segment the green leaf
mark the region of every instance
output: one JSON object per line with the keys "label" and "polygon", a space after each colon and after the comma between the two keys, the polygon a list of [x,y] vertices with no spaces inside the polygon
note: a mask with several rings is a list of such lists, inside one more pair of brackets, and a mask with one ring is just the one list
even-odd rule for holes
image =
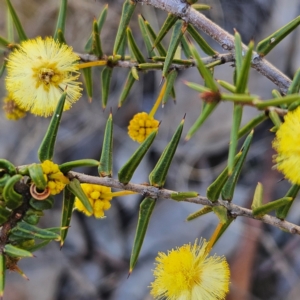
{"label": "green leaf", "polygon": [[255,209],[263,205],[263,186],[259,181],[256,187],[253,199],[252,206],[251,204],[251,209]]}
{"label": "green leaf", "polygon": [[185,192],[180,192],[172,193],[171,195],[171,199],[175,200],[176,201],[182,201],[188,198],[194,198],[198,196],[199,195],[198,192],[192,191],[189,191]]}
{"label": "green leaf", "polygon": [[[157,37],[156,34],[152,28],[148,21],[144,20],[146,21],[144,22],[147,30],[152,41],[155,41]],[[165,57],[167,53],[166,49],[160,44],[162,43],[157,43],[156,48],[155,47],[154,51],[157,50],[160,56]],[[171,95],[174,99],[176,97],[174,88],[172,88]]]}
{"label": "green leaf", "polygon": [[7,61],[4,61],[0,69],[0,78],[1,78],[6,68]]}
{"label": "green leaf", "polygon": [[[145,21],[145,25],[150,37],[153,43],[157,38],[157,36],[155,32],[148,21],[146,19]],[[166,49],[160,44],[162,43],[157,43],[155,48],[156,48],[160,56],[161,56],[165,57],[167,53]]]}
{"label": "green leaf", "polygon": [[150,58],[155,55],[155,53],[152,47],[152,45],[149,34],[148,34],[146,26],[143,19],[142,15],[138,15],[138,19],[139,25],[142,35],[145,45],[147,50],[148,58]]}
{"label": "green leaf", "polygon": [[191,88],[201,93],[204,92],[212,92],[211,89],[210,89],[206,87],[192,82],[184,81],[185,85],[186,85]]}
{"label": "green leaf", "polygon": [[284,197],[279,199],[268,203],[254,209],[253,210],[253,215],[256,216],[262,216],[271,211],[274,210],[278,209],[278,208],[283,206],[288,205],[293,201],[293,197]]}
{"label": "green leaf", "polygon": [[162,106],[164,106],[168,99],[170,94],[171,94],[176,78],[178,74],[178,72],[174,69],[175,70],[171,70],[168,74],[167,77],[166,81],[167,80],[166,88],[162,101]]}
{"label": "green leaf", "polygon": [[189,140],[201,126],[204,122],[210,115],[214,110],[216,107],[218,103],[214,102],[216,103],[206,103],[199,117],[198,118],[189,130],[185,138],[185,140]]}
{"label": "green leaf", "polygon": [[188,41],[185,35],[184,34],[181,40],[181,43],[182,49],[186,58],[190,59],[192,56],[192,55],[189,45]]}
{"label": "green leaf", "polygon": [[62,229],[60,233],[61,237],[61,241],[60,245],[61,249],[63,245],[67,236],[68,231],[70,224],[73,211],[73,208],[75,200],[75,195],[67,188],[65,188],[63,194],[63,204],[61,222],[61,228],[65,228],[66,229]]}
{"label": "green leaf", "polygon": [[92,68],[90,67],[86,68],[83,68],[82,71],[84,78],[85,85],[88,97],[89,97],[89,102],[93,101],[92,100],[93,94],[93,87],[92,72]]}
{"label": "green leaf", "polygon": [[[103,9],[98,19],[97,23],[97,27],[99,36],[100,36],[103,26],[106,20],[108,9],[108,4],[106,4]],[[92,53],[93,42],[93,38],[94,28],[93,26],[93,31],[88,40],[84,48],[86,52],[91,53]]]}
{"label": "green leaf", "polygon": [[264,121],[264,120],[268,119],[268,116],[263,112],[251,120],[240,129],[238,133],[238,139],[239,139],[243,136],[247,134],[258,125]]}
{"label": "green leaf", "polygon": [[135,41],[131,30],[128,26],[126,31],[127,33],[128,44],[134,56],[138,62],[139,63],[146,63],[146,61],[143,55]]}
{"label": "green leaf", "polygon": [[57,234],[46,229],[42,229],[37,227],[33,225],[31,225],[25,222],[19,222],[16,227],[13,228],[10,232],[14,234],[16,236],[22,237],[27,239],[30,238],[36,238],[46,240],[55,240],[59,241],[61,237]]}
{"label": "green leaf", "polygon": [[[207,189],[207,197],[210,201],[215,202],[218,200],[220,194],[222,189],[226,182],[228,178],[228,166],[227,166],[216,179]],[[235,165],[243,153],[241,152],[239,152],[236,156],[234,162],[235,160]]]}
{"label": "green leaf", "polygon": [[183,119],[178,127],[175,132],[171,140],[166,147],[160,157],[156,165],[152,171],[149,175],[149,180],[151,185],[159,188],[163,186],[165,182],[168,171],[172,160],[179,142],[183,128],[184,124],[184,119]]}
{"label": "green leaf", "polygon": [[203,4],[193,4],[192,7],[193,8],[198,11],[209,10],[211,9],[211,6]]}
{"label": "green leaf", "polygon": [[298,94],[290,94],[292,95],[287,95],[287,96],[275,99],[266,100],[260,101],[262,100],[254,100],[253,103],[258,109],[264,109],[270,106],[279,106],[285,104],[291,104],[300,100],[300,95]]}
{"label": "green leaf", "polygon": [[233,93],[237,92],[236,91],[236,87],[233,85],[225,81],[221,80],[217,80],[218,83],[224,88]]}
{"label": "green leaf", "polygon": [[122,167],[119,171],[118,174],[118,178],[121,183],[126,184],[130,181],[136,169],[139,165],[145,155],[153,142],[157,134],[158,130],[159,129],[156,129],[148,135],[146,139],[142,142],[138,148],[129,159]]}
{"label": "green leaf", "polygon": [[134,240],[133,248],[131,253],[130,264],[129,275],[132,272],[135,266],[138,259],[141,248],[144,240],[151,216],[155,206],[156,200],[151,198],[144,198],[140,206],[138,222]]}
{"label": "green leaf", "polygon": [[177,20],[175,24],[172,34],[171,38],[166,57],[162,73],[162,76],[165,77],[167,76],[168,72],[178,46],[181,40],[183,35],[187,28],[187,23],[181,20]]}
{"label": "green leaf", "polygon": [[210,89],[215,92],[219,92],[218,86],[211,73],[206,67],[201,58],[195,47],[191,42],[189,45],[194,58],[196,62],[197,68],[199,72],[203,78],[205,82],[205,85]]}
{"label": "green leaf", "polygon": [[300,88],[300,67],[296,72],[293,78],[293,80],[290,85],[288,89],[287,94],[288,95],[296,93],[298,93]]}
{"label": "green leaf", "polygon": [[11,177],[9,174],[5,173],[2,172],[4,171],[0,169],[1,174],[0,181],[0,190],[1,196],[3,191],[3,190],[7,182]]}
{"label": "green leaf", "polygon": [[235,158],[234,156],[232,172],[228,178],[222,190],[222,199],[225,200],[231,201],[232,200],[236,185],[243,165],[250,147],[253,136],[253,131],[251,131],[249,135],[247,137],[241,149],[242,154],[236,163],[235,162]]}
{"label": "green leaf", "polygon": [[65,30],[65,25],[67,9],[67,0],[61,0],[61,4],[60,6],[59,13],[58,17],[55,31],[54,36],[53,36],[55,40],[58,40],[58,32],[60,29],[63,35]]}
{"label": "green leaf", "polygon": [[274,89],[273,88],[272,93],[273,98],[281,98],[282,96],[278,90]]}
{"label": "green leaf", "polygon": [[276,132],[279,128],[281,126],[282,122],[278,114],[275,110],[271,109],[270,111],[269,109],[269,117],[272,121],[274,125],[273,130],[273,132]]}
{"label": "green leaf", "polygon": [[98,58],[102,58],[103,54],[101,43],[100,37],[98,29],[98,24],[96,20],[94,20],[93,25],[93,34],[92,32],[93,38],[92,51]]}
{"label": "green leaf", "polygon": [[144,64],[139,64],[138,67],[140,70],[152,70],[156,69],[161,70],[163,69],[163,64],[159,63],[142,63]]}
{"label": "green leaf", "polygon": [[5,159],[0,159],[0,170],[3,170],[11,176],[15,175],[16,173],[17,175],[16,167],[9,161]]}
{"label": "green leaf", "polygon": [[107,121],[104,136],[102,148],[102,151],[100,159],[100,163],[98,167],[98,172],[101,178],[102,177],[112,177],[112,173],[113,147],[113,123],[112,114],[111,112]]}
{"label": "green leaf", "polygon": [[4,38],[0,36],[0,46],[2,46],[6,48],[6,46],[7,48],[10,43],[11,45],[11,42],[10,42]]}
{"label": "green leaf", "polygon": [[59,166],[60,171],[65,174],[72,170],[72,169],[82,167],[98,167],[99,165],[99,161],[92,159],[79,159],[81,160],[77,160],[64,163],[60,165]]}
{"label": "green leaf", "polygon": [[245,93],[247,88],[249,73],[251,66],[252,57],[252,53],[254,45],[254,42],[252,41],[249,43],[248,50],[242,63],[242,65],[240,71],[237,76],[236,91],[237,95],[239,93]]}
{"label": "green leaf", "polygon": [[232,172],[234,165],[234,159],[236,154],[236,150],[238,141],[238,132],[240,127],[243,111],[243,106],[235,103],[234,105],[233,114],[233,118],[231,130],[230,139],[229,149],[228,160],[228,172],[230,176]]}
{"label": "green leaf", "polygon": [[45,240],[39,243],[36,243],[33,245],[29,247],[26,247],[26,250],[31,252],[31,253],[36,251],[44,247],[50,243],[52,241],[50,240]]}
{"label": "green leaf", "polygon": [[48,198],[41,201],[42,200],[37,200],[33,198],[31,198],[29,202],[31,207],[32,207],[37,210],[45,210],[52,209],[54,205],[54,198],[51,196],[48,197]]}
{"label": "green leaf", "polygon": [[118,52],[117,50],[117,55],[120,55],[121,59],[123,59],[124,61],[125,57],[127,44],[127,40],[126,35],[125,33],[123,37],[121,40],[120,46]]}
{"label": "green leaf", "polygon": [[233,102],[236,104],[246,104],[253,105],[261,101],[256,97],[259,97],[255,95],[241,94],[234,93],[236,94],[221,93],[220,96],[220,100],[229,101]]}
{"label": "green leaf", "polygon": [[3,299],[4,290],[5,286],[5,281],[6,275],[5,277],[6,267],[6,259],[4,254],[2,253],[0,253],[0,299]]}
{"label": "green leaf", "polygon": [[8,40],[12,42],[15,41],[14,36],[14,27],[13,20],[9,11],[9,9],[7,6],[6,22],[7,36]]}
{"label": "green leaf", "polygon": [[235,65],[236,69],[237,77],[240,76],[241,71],[242,67],[243,53],[241,37],[239,33],[235,30],[234,38],[235,46]]}
{"label": "green leaf", "polygon": [[31,208],[27,210],[25,216],[23,218],[24,221],[29,224],[34,225],[38,224],[40,217],[41,217],[45,214],[42,211]]}
{"label": "green leaf", "polygon": [[90,203],[88,198],[82,189],[80,183],[78,179],[75,178],[74,177],[66,187],[67,188],[78,198],[86,209],[90,214],[93,214],[93,209]]}
{"label": "green leaf", "polygon": [[44,176],[43,170],[41,164],[38,164],[34,163],[28,166],[29,175],[31,179],[39,190],[45,190],[45,189],[47,186],[47,181]]}
{"label": "green leaf", "polygon": [[4,187],[2,194],[3,200],[4,198],[5,204],[6,206],[11,209],[15,209],[20,206],[23,202],[23,196],[15,191],[14,187],[16,183],[20,181],[23,175],[17,174],[15,175],[14,175],[10,178],[7,181]]}
{"label": "green leaf", "polygon": [[136,80],[133,75],[132,72],[129,72],[125,83],[123,87],[122,92],[120,96],[118,104],[118,108],[120,108],[121,107],[128,96],[131,89],[133,85]]}
{"label": "green leaf", "polygon": [[12,211],[7,209],[3,206],[0,206],[0,226],[2,226],[6,221],[7,223],[8,219],[12,214]]}
{"label": "green leaf", "polygon": [[126,29],[130,21],[131,17],[133,13],[137,3],[135,1],[127,0],[126,0],[123,5],[122,13],[121,18],[116,36],[114,45],[113,52],[114,55],[117,54],[122,42],[123,37],[124,39]]}
{"label": "green leaf", "polygon": [[61,118],[63,111],[64,106],[67,93],[66,90],[61,96],[61,98],[60,98],[57,106],[52,117],[46,133],[40,146],[38,152],[38,157],[41,163],[42,162],[46,160],[52,160],[54,152],[54,148],[57,134]]}
{"label": "green leaf", "polygon": [[265,56],[282,40],[300,24],[300,15],[293,20],[284,26],[279,29],[269,36],[258,43],[256,49],[260,56]]}
{"label": "green leaf", "polygon": [[176,22],[178,19],[178,17],[170,13],[169,13],[165,21],[161,27],[159,33],[158,33],[153,45],[153,48],[156,48],[156,45],[160,43],[165,36]]}
{"label": "green leaf", "polygon": [[19,19],[12,5],[10,0],[6,0],[7,5],[11,16],[15,26],[18,33],[18,34],[20,41],[23,41],[28,39],[26,35]]}
{"label": "green leaf", "polygon": [[291,187],[288,191],[284,197],[291,197],[293,200],[287,204],[283,206],[282,206],[276,210],[276,217],[283,220],[285,219],[293,203],[293,201],[296,197],[299,191],[300,187],[300,185],[293,184]]}
{"label": "green leaf", "polygon": [[67,44],[65,39],[64,34],[60,28],[57,33],[57,40],[62,44]]}
{"label": "green leaf", "polygon": [[137,68],[133,66],[132,68],[131,66],[131,73],[135,80],[139,80],[139,76],[138,73]]}
{"label": "green leaf", "polygon": [[189,33],[193,38],[195,41],[199,46],[207,55],[212,56],[217,55],[218,53],[218,52],[211,48],[209,44],[206,42],[195,28],[193,25],[189,24],[187,29]]}
{"label": "green leaf", "polygon": [[17,257],[21,258],[28,257],[33,257],[33,255],[32,253],[28,251],[14,246],[10,244],[6,244],[4,248],[4,252],[11,257]]}
{"label": "green leaf", "polygon": [[186,221],[191,221],[199,217],[208,213],[212,212],[212,207],[210,206],[204,206],[204,207],[197,211],[191,214],[187,217]]}
{"label": "green leaf", "polygon": [[109,67],[104,67],[101,73],[101,77],[102,95],[102,105],[103,111],[106,107],[109,94],[110,84],[111,81],[113,68]]}

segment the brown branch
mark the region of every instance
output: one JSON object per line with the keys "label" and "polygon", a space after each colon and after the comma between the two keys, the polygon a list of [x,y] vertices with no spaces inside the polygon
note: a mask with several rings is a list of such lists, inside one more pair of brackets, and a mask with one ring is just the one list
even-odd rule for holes
{"label": "brown branch", "polygon": [[[117,180],[112,178],[104,177],[97,177],[83,174],[71,171],[68,175],[70,179],[77,178],[80,182],[85,183],[96,184],[110,187],[125,190],[133,191],[142,195],[145,197],[151,197],[157,199],[167,199],[172,200],[171,195],[178,192],[174,191],[165,189],[161,189],[151,186],[147,184],[141,184],[129,183],[125,185],[121,183]],[[209,206],[221,206],[225,207],[230,215],[235,218],[241,216],[259,220],[263,222],[279,228],[285,231],[289,232],[293,234],[300,234],[300,226],[294,224],[277,218],[269,215],[259,216],[253,216],[252,210],[239,206],[227,201],[219,200],[215,202],[211,202],[208,198],[199,195],[199,196],[192,198],[188,198],[182,201],[193,203]]]}
{"label": "brown branch", "polygon": [[[176,15],[204,32],[221,45],[224,50],[231,51],[234,55],[234,37],[226,31],[210,20],[202,14],[193,8],[184,1],[180,0],[137,0],[137,2],[150,5],[159,9],[164,10],[175,15]],[[291,80],[284,74],[276,68],[265,59],[261,57],[256,53],[254,51],[252,61],[252,67],[279,87],[282,94],[286,94],[288,88],[291,82]],[[247,51],[247,46],[243,44],[243,50]]]}

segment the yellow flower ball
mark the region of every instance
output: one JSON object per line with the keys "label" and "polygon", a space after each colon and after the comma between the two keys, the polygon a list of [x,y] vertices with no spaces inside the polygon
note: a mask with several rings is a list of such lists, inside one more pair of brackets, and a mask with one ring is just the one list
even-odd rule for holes
{"label": "yellow flower ball", "polygon": [[292,111],[288,112],[286,116],[284,117],[284,121],[277,131],[276,136],[273,142],[273,147],[277,152],[275,159],[277,169],[284,174],[284,176],[294,184],[300,184],[300,174],[299,170],[300,160],[300,153],[299,149],[300,139],[300,106],[298,108]]}
{"label": "yellow flower ball", "polygon": [[69,179],[60,171],[58,165],[49,160],[45,160],[41,165],[45,177],[47,182],[47,187],[49,188],[50,192],[51,195],[55,195],[61,192],[65,187],[65,185],[69,183]]}
{"label": "yellow flower ball", "polygon": [[78,67],[78,63],[79,57],[73,52],[72,48],[55,40],[51,36],[44,39],[37,37],[37,38],[24,41],[9,55],[7,62],[7,68],[6,87],[9,93],[11,93],[18,106],[25,111],[29,111],[34,114],[47,117],[53,113],[62,94],[67,87],[67,95],[64,110],[68,110],[81,96],[81,88],[78,80],[79,76]]}
{"label": "yellow flower ball", "polygon": [[174,250],[169,251],[167,254],[160,252],[156,260],[156,267],[153,273],[155,280],[151,284],[151,294],[155,299],[178,300],[219,300],[224,299],[229,290],[230,269],[227,262],[224,257],[214,256],[209,257],[206,248],[208,243],[203,241],[198,244],[196,239],[194,245],[188,244]]}
{"label": "yellow flower ball", "polygon": [[146,139],[148,135],[156,129],[159,125],[159,121],[155,120],[154,118],[149,116],[146,112],[142,112],[137,114],[136,114],[130,122],[128,128],[128,133],[131,138],[139,143],[141,143]]}
{"label": "yellow flower ball", "polygon": [[111,206],[110,200],[111,201],[113,196],[111,192],[111,188],[99,185],[89,184],[81,184],[81,186],[83,190],[88,198],[91,205],[93,209],[93,213],[88,212],[87,210],[80,200],[76,197],[74,208],[82,212],[88,216],[92,216],[93,215],[97,218],[101,218],[105,217],[104,211],[108,210]]}

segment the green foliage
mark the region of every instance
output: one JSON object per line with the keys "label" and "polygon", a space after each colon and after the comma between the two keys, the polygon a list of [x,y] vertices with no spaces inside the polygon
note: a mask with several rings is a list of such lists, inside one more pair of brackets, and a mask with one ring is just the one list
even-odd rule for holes
{"label": "green foliage", "polygon": [[[169,105],[167,101],[170,96],[175,99],[175,86],[180,85],[176,76],[187,73],[190,68],[197,68],[199,75],[195,82],[203,81],[203,84],[184,81],[185,85],[199,93],[203,107],[186,136],[186,142],[193,137],[222,101],[232,102],[233,111],[231,132],[229,141],[227,166],[207,188],[207,197],[200,196],[198,191],[187,191],[183,192],[164,189],[172,161],[176,159],[175,152],[179,148],[184,122],[183,118],[169,142],[164,148],[158,161],[149,175],[149,184],[138,185],[130,181],[139,166],[157,137],[158,129],[148,132],[145,139],[132,155],[118,171],[118,180],[113,178],[113,143],[114,137],[112,112],[108,117],[99,161],[90,158],[73,161],[67,161],[57,166],[61,174],[52,175],[54,180],[60,180],[63,175],[68,182],[62,186],[63,200],[60,227],[42,229],[38,226],[44,210],[53,208],[55,199],[50,193],[48,173],[44,171],[41,164],[34,163],[21,167],[17,167],[6,159],[0,159],[0,225],[2,226],[0,252],[0,297],[3,296],[6,269],[18,270],[17,263],[19,259],[33,256],[32,252],[44,247],[51,241],[60,242],[61,248],[65,242],[77,199],[87,212],[92,215],[95,208],[80,183],[87,183],[119,188],[141,194],[144,198],[141,203],[135,237],[130,260],[129,273],[133,271],[140,253],[155,204],[162,198],[178,201],[196,202],[205,206],[187,217],[187,222],[211,212],[218,217],[219,223],[209,242],[210,249],[226,231],[234,217],[230,214],[234,209],[234,193],[241,171],[245,164],[255,128],[268,118],[275,125],[271,130],[275,132],[279,129],[288,110],[295,110],[300,104],[299,88],[300,68],[296,73],[293,80],[284,92],[272,91],[272,99],[262,100],[256,95],[250,93],[248,86],[250,68],[254,66],[254,58],[259,59],[270,52],[279,42],[299,25],[300,18],[298,17],[265,39],[258,43],[255,53],[253,40],[246,48],[237,30],[231,41],[234,45],[234,52],[230,62],[234,63],[233,84],[227,80],[215,80],[214,69],[224,63],[224,57],[211,47],[198,29],[180,16],[169,13],[157,34],[147,20],[141,15],[137,16],[141,36],[146,48],[146,54],[129,26],[131,19],[136,17],[134,13],[139,1],[125,0],[123,6],[122,13],[111,53],[104,53],[102,40],[100,34],[105,25],[108,11],[108,4],[103,8],[98,19],[92,22],[92,30],[85,46],[85,53],[80,56],[88,55],[87,62],[82,57],[77,69],[82,69],[87,94],[91,102],[93,95],[93,67],[102,67],[101,76],[102,109],[106,109],[111,91],[111,79],[119,67],[128,68],[127,77],[118,100],[118,108],[123,106],[135,82],[146,72],[162,72],[162,79],[167,81],[163,87],[161,97],[162,106]],[[285,220],[299,189],[299,185],[295,183],[283,198],[263,204],[263,186],[258,182],[254,195],[250,213],[243,208],[239,207],[242,212],[236,216],[246,215],[253,218],[264,220],[264,215],[275,209],[276,213],[272,224],[282,229],[287,229],[277,219]],[[68,86],[62,93],[37,153],[40,162],[52,161],[55,153],[56,138],[67,99]],[[65,43],[66,17],[68,9],[67,0],[62,0],[53,37],[61,44]],[[28,39],[22,25],[10,0],[6,0],[7,6],[19,38],[19,43]],[[247,104],[258,111],[257,115],[241,128],[243,109]],[[97,168],[99,176],[82,177],[82,173],[74,173],[73,169],[79,167],[92,167]],[[12,41],[13,36],[11,32],[8,38],[0,37],[0,47],[8,51],[20,47]],[[190,0],[186,2],[192,9],[205,10],[211,7]],[[163,47],[168,31],[172,31],[167,50]],[[140,131],[148,131],[147,122],[141,121]],[[238,153],[239,141],[246,133],[248,135]],[[51,70],[41,76],[54,77]],[[209,57],[201,57],[198,47]],[[0,76],[5,70],[5,61],[0,71]],[[179,169],[177,176],[182,176]],[[45,197],[44,192],[49,192]]]}

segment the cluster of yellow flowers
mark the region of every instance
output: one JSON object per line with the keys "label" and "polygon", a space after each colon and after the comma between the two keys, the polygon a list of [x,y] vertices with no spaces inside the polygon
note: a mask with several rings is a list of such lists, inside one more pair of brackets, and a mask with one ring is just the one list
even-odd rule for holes
{"label": "cluster of yellow flowers", "polygon": [[64,189],[65,185],[69,183],[69,179],[60,171],[58,165],[49,160],[45,160],[41,165],[45,178],[47,182],[47,186],[50,191],[50,195],[55,195],[59,193]]}
{"label": "cluster of yellow flowers", "polygon": [[[93,215],[97,218],[103,218],[104,216],[104,211],[109,209],[111,206],[112,195],[111,188],[99,185],[87,184],[81,184],[81,186],[83,190],[87,196],[91,205],[93,209]],[[92,214],[88,212],[82,203],[78,198],[76,198],[75,203],[75,209],[76,209],[84,213],[88,216],[92,216]]]}
{"label": "cluster of yellow flowers", "polygon": [[146,112],[140,112],[142,113],[137,113],[130,122],[128,128],[128,133],[131,138],[139,143],[143,142],[150,133],[156,129],[159,125],[159,121],[155,120],[154,118],[149,116]]}

